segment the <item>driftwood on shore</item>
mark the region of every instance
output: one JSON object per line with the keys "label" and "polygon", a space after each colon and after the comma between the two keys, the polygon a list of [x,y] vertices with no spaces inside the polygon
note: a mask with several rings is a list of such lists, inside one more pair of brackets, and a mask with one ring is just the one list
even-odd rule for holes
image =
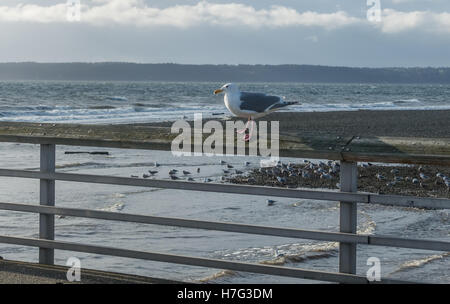
{"label": "driftwood on shore", "polygon": [[[334,135],[314,136],[307,136],[293,132],[285,133],[281,131],[279,145],[279,156],[284,157],[313,158],[317,159],[321,158],[334,160],[397,163],[441,165],[450,166],[450,138],[418,138],[339,136]],[[0,141],[37,144],[43,142],[51,144],[79,146],[94,146],[99,147],[162,150],[171,151],[172,140],[179,134],[172,134],[169,127],[163,127],[139,125],[91,125],[69,124],[50,124],[3,122],[0,125]],[[203,134],[203,140],[207,138],[210,134]],[[239,136],[233,140],[242,140]],[[194,143],[191,150],[194,151]]]}
{"label": "driftwood on shore", "polygon": [[109,152],[107,151],[75,151],[65,151],[64,154],[82,154],[99,155],[109,155]]}

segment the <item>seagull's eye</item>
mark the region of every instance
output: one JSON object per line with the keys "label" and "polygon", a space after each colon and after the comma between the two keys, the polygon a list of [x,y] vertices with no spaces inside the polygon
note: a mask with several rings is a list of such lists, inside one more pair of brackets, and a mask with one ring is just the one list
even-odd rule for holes
{"label": "seagull's eye", "polygon": [[229,86],[228,85],[224,88],[228,88]]}

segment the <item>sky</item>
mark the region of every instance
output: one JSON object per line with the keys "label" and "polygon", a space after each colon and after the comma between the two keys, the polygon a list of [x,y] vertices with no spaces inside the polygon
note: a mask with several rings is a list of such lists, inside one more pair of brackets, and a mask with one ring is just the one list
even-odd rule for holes
{"label": "sky", "polygon": [[450,0],[444,0],[253,0],[86,0],[0,0],[0,62],[92,62],[119,61],[143,63],[224,64],[304,64],[361,67],[450,67]]}

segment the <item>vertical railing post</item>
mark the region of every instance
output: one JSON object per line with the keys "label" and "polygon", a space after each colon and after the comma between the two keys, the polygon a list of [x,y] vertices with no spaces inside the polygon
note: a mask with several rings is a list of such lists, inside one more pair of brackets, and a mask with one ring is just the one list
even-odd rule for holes
{"label": "vertical railing post", "polygon": [[[55,172],[55,144],[40,144],[40,172]],[[40,182],[40,205],[51,206],[55,206],[55,180],[41,179]],[[54,240],[54,215],[46,214],[39,214],[39,238],[43,239]],[[54,249],[43,248],[39,248],[39,263],[53,265],[54,263]]]}
{"label": "vertical railing post", "polygon": [[[356,233],[357,225],[357,203],[353,202],[340,202],[340,232],[351,233]],[[339,272],[352,274],[356,273],[356,243],[339,243]],[[356,162],[351,162],[341,161],[340,174],[340,190],[344,192],[357,192],[357,179],[358,175]]]}

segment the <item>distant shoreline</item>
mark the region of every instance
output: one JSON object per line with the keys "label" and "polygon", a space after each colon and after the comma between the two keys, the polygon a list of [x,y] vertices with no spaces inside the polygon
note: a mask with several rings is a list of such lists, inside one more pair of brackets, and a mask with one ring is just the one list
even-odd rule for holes
{"label": "distant shoreline", "polygon": [[426,68],[422,67],[402,68],[397,67],[387,68],[347,67],[312,65],[296,65],[292,64],[276,65],[216,65],[208,64],[202,65],[165,63],[161,64],[146,64],[115,62],[85,63],[50,63],[19,62],[15,63],[0,63],[0,80],[40,80],[97,81],[140,81],[215,82],[286,82],[309,83],[340,83],[429,84],[450,84],[450,67]]}

